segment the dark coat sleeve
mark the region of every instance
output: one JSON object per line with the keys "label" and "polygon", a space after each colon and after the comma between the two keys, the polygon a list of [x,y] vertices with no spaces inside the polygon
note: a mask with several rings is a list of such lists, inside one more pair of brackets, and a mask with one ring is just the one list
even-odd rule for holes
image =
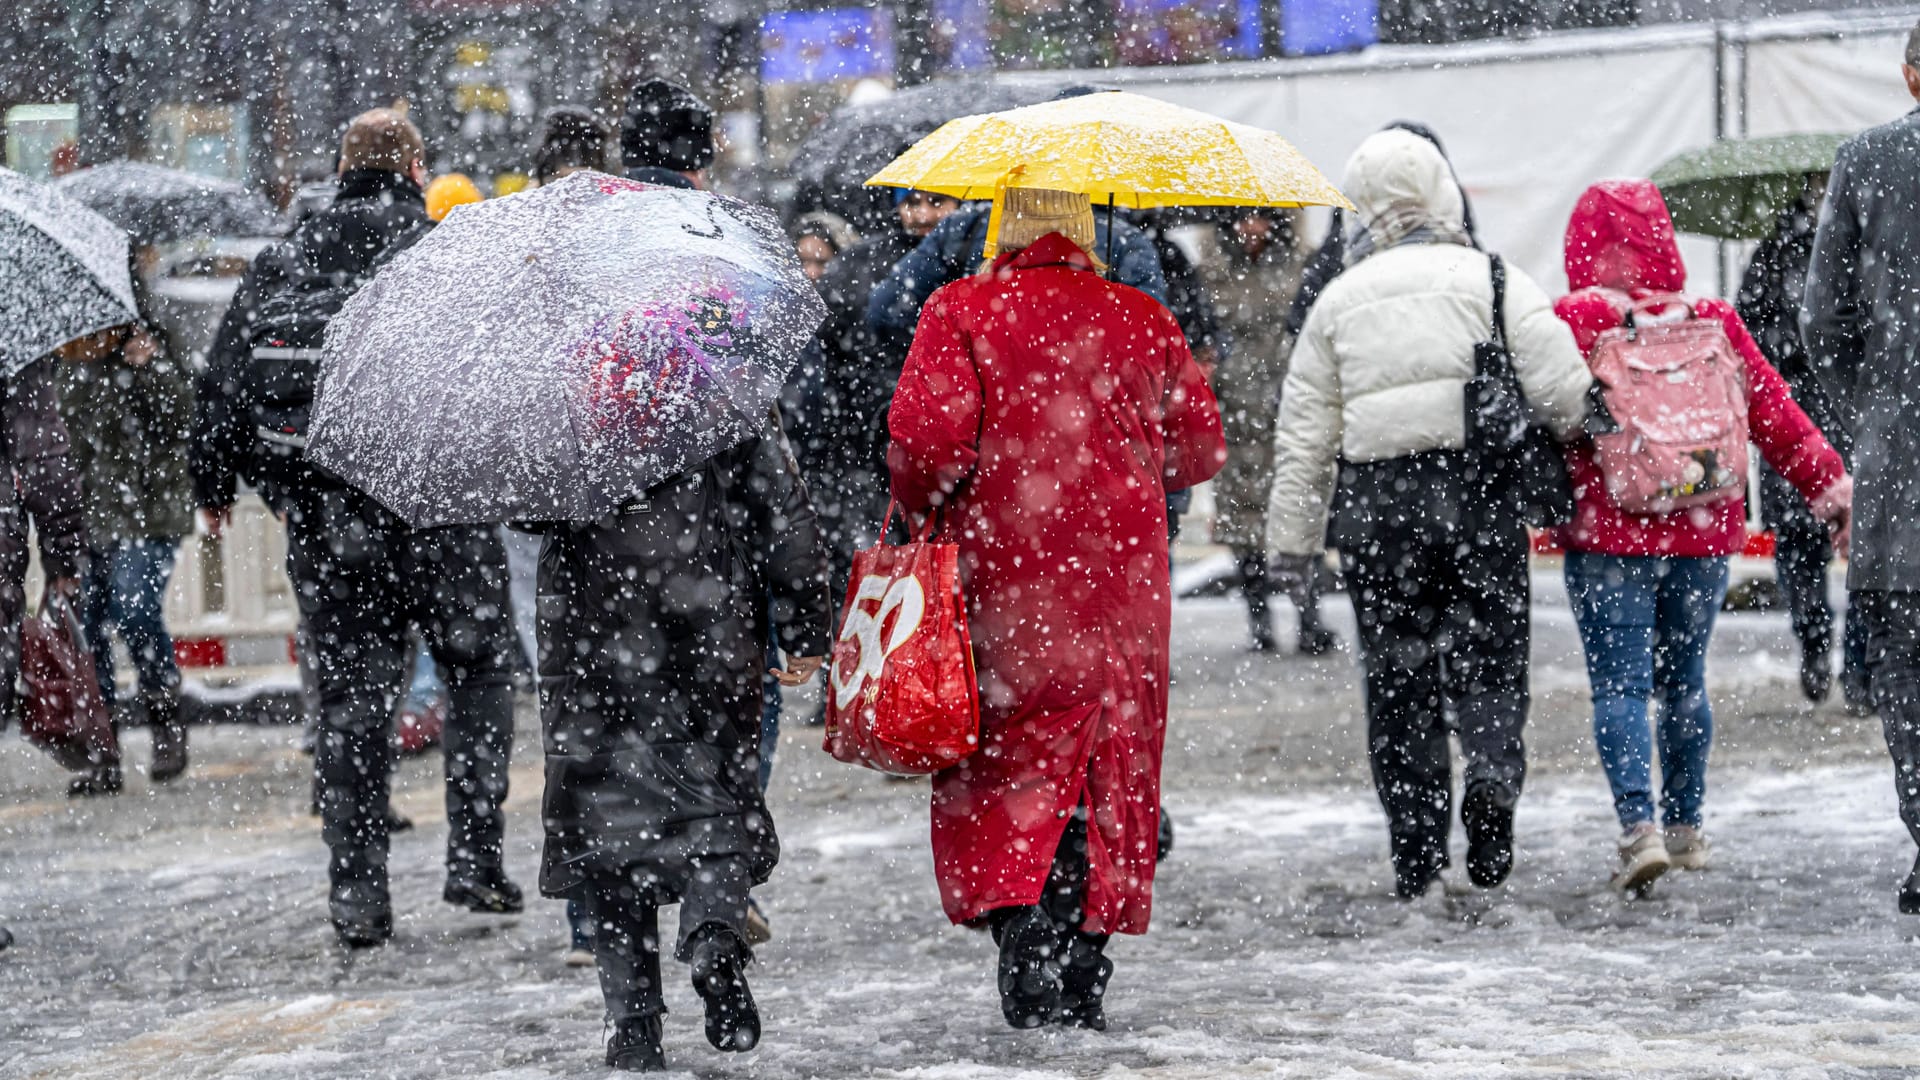
{"label": "dark coat sleeve", "polygon": [[1844,148],[1831,176],[1819,220],[1800,313],[1801,334],[1812,373],[1837,401],[1852,401],[1866,345],[1866,326],[1859,285],[1862,228],[1852,162]]}
{"label": "dark coat sleeve", "polygon": [[53,360],[36,362],[6,381],[3,402],[7,457],[13,470],[21,499],[37,530],[44,568],[51,579],[77,577],[86,546],[85,509],[81,480],[69,459],[69,437],[53,382]]}
{"label": "dark coat sleeve", "polygon": [[240,284],[223,317],[196,389],[189,459],[196,505],[220,510],[234,503],[238,465],[250,448],[251,434],[238,399],[238,380],[250,358],[248,343],[258,304],[283,277],[277,248],[270,248],[257,257]]}
{"label": "dark coat sleeve", "polygon": [[811,499],[776,415],[759,436],[736,451],[744,458],[738,462],[736,475],[744,478],[735,494],[736,504],[744,508],[746,535],[754,538],[750,549],[769,594],[771,618],[780,647],[790,656],[821,656],[829,650],[832,612],[827,589],[828,571],[824,542]]}
{"label": "dark coat sleeve", "polygon": [[[875,285],[867,307],[867,324],[879,342],[891,343],[911,343],[922,307],[939,287],[966,275],[968,268],[957,264],[968,248],[971,228],[982,220],[979,213],[963,209],[948,216]],[[904,356],[904,347],[897,350]]]}
{"label": "dark coat sleeve", "polygon": [[[1156,250],[1145,232],[1123,222],[1117,222],[1116,229],[1113,275],[1115,280],[1147,294],[1165,306],[1168,302],[1168,286]],[[1107,224],[1104,212],[1096,212],[1096,243],[1102,250],[1091,253],[1104,260]]]}

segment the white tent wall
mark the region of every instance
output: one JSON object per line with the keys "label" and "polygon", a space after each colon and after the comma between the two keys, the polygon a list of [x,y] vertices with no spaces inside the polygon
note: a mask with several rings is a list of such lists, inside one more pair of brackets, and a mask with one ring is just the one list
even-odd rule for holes
{"label": "white tent wall", "polygon": [[[1443,140],[1474,203],[1482,238],[1552,291],[1565,288],[1561,241],[1572,203],[1590,182],[1608,177],[1645,176],[1669,156],[1709,143],[1719,134],[1854,130],[1882,122],[1914,106],[1897,77],[1902,45],[1919,10],[1802,16],[1752,22],[1542,35],[1535,39],[1437,47],[1377,47],[1356,55],[1171,69],[1123,69],[1068,73],[1066,81],[1117,85],[1283,134],[1338,183],[1348,155],[1366,135],[1399,118],[1430,124]],[[1681,242],[1695,292],[1710,293],[1722,288],[1715,242],[1687,237]],[[1730,250],[1729,283],[1737,284],[1738,252]],[[1062,80],[1057,73],[1009,78]]]}

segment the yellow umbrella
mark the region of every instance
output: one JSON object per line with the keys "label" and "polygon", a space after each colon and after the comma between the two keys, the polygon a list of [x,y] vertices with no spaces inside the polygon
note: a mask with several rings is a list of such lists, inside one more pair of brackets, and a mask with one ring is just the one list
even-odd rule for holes
{"label": "yellow umbrella", "polygon": [[[1314,165],[1278,134],[1137,94],[1113,90],[950,121],[906,151],[865,183],[924,190],[965,200],[994,198],[996,219],[1005,186],[1084,192],[1096,203],[1133,208],[1212,205],[1283,207],[1321,205],[1352,209],[1352,205]],[[997,236],[997,220],[988,226],[989,245]]]}

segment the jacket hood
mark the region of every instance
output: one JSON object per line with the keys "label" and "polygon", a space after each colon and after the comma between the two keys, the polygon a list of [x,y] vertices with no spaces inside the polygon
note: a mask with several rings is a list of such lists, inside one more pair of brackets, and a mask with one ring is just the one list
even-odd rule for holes
{"label": "jacket hood", "polygon": [[1370,226],[1385,214],[1417,209],[1435,223],[1465,233],[1464,198],[1447,159],[1431,141],[1407,130],[1395,128],[1378,132],[1364,140],[1347,161],[1342,189],[1356,206],[1363,224]]}
{"label": "jacket hood", "polygon": [[1594,184],[1581,195],[1574,208],[1565,235],[1565,268],[1571,290],[1578,290],[1596,286],[1623,291],[1680,292],[1685,286],[1686,272],[1677,244],[1674,226],[1664,199],[1654,182],[1647,180],[1613,180]]}

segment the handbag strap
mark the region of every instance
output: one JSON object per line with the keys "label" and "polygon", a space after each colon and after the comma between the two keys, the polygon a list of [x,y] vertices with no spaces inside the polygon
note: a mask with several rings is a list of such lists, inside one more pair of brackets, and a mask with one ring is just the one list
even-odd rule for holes
{"label": "handbag strap", "polygon": [[1505,311],[1506,278],[1503,259],[1496,253],[1489,253],[1489,273],[1491,288],[1491,341],[1504,355],[1508,350]]}

